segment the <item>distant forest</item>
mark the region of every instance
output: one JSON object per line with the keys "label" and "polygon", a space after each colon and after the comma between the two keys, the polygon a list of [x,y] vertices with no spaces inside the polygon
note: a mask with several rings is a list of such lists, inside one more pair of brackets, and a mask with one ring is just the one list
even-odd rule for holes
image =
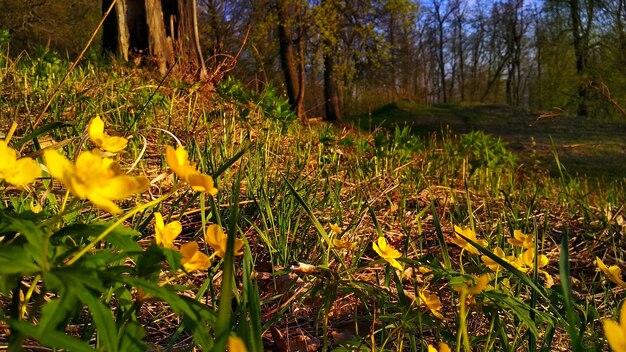
{"label": "distant forest", "polygon": [[[515,107],[587,116],[594,119],[625,118],[618,105],[626,103],[626,0],[426,0],[422,1],[394,0],[385,1],[335,0],[304,1],[300,0],[179,0],[195,5],[200,43],[209,72],[221,62],[224,54],[234,55],[242,49],[230,74],[252,89],[262,89],[267,83],[302,97],[301,116],[324,116],[324,90],[332,83],[337,92],[337,117],[363,113],[395,100],[406,99],[425,104],[474,103],[508,104]],[[10,52],[14,57],[27,54],[33,57],[45,47],[73,60],[97,25],[104,11],[103,3],[91,0],[0,0],[0,29],[8,30],[11,36]],[[91,49],[92,57],[103,54],[102,40],[98,39]],[[161,3],[175,3],[175,0],[161,0]]]}

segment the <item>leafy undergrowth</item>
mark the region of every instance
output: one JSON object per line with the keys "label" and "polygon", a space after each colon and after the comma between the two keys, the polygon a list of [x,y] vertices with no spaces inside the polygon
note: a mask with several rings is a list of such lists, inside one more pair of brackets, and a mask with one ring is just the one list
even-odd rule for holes
{"label": "leafy undergrowth", "polygon": [[623,180],[626,173],[626,165],[622,161],[626,156],[626,143],[623,137],[626,132],[626,118],[608,120],[601,117],[587,118],[566,115],[558,111],[544,114],[503,105],[469,104],[439,104],[429,105],[419,104],[410,100],[399,100],[372,111],[371,114],[352,117],[348,118],[363,130],[370,131],[380,127],[393,131],[396,126],[409,128],[412,135],[427,136],[432,133],[449,130],[456,134],[482,131],[501,138],[509,144],[509,148],[519,154],[521,161],[528,164],[539,163],[541,167],[549,170],[552,176],[559,175],[558,166],[554,161],[553,150],[557,151],[562,162],[566,164],[571,174],[609,180]]}
{"label": "leafy undergrowth", "polygon": [[[171,80],[159,88],[144,72],[115,66],[104,69],[87,64],[74,72],[41,121],[36,117],[58,84],[65,62],[37,58],[18,61],[4,60],[0,73],[3,94],[0,178],[4,179],[0,215],[0,344],[28,348],[44,346],[76,350],[139,351],[150,350],[207,350],[256,351],[376,350],[407,351],[445,350],[444,342],[455,351],[578,351],[607,349],[602,319],[617,319],[626,286],[619,270],[624,261],[626,188],[620,182],[589,186],[586,180],[570,177],[563,168],[556,179],[538,169],[524,168],[503,142],[480,132],[419,139],[405,130],[368,134],[339,126],[293,122],[285,101],[271,92],[249,94],[235,81],[224,82],[216,94]],[[609,332],[625,333],[605,320]],[[10,131],[11,121],[18,122],[16,132]],[[24,158],[14,161],[17,150]]]}

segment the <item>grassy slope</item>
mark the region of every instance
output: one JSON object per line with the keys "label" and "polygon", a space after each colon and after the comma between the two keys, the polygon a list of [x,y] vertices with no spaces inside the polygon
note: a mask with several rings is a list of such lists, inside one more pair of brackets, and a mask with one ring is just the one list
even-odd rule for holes
{"label": "grassy slope", "polygon": [[[555,175],[557,170],[552,151],[552,140],[556,147],[561,163],[573,174],[578,174],[609,179],[626,179],[626,116],[623,121],[610,122],[566,116],[538,119],[539,113],[517,110],[507,106],[493,105],[463,105],[453,104],[425,106],[406,100],[401,100],[374,110],[370,116],[359,116],[349,119],[368,131],[375,127],[393,128],[393,126],[409,126],[414,134],[423,136],[448,129],[454,133],[464,133],[474,130],[480,130],[501,138],[509,143],[509,148],[522,156],[525,162],[539,161]],[[531,137],[536,142],[536,146],[532,146]]]}
{"label": "grassy slope", "polygon": [[[147,151],[138,168],[152,179],[163,173],[162,149],[174,140],[151,127],[166,128],[179,137],[203,171],[210,172],[247,145],[245,156],[217,179],[220,192],[215,198],[223,224],[230,216],[226,206],[234,200],[233,193],[240,193],[240,219],[236,233],[248,239],[259,280],[265,347],[276,349],[282,339],[276,331],[320,345],[330,336],[334,337],[333,347],[349,343],[367,350],[384,347],[393,350],[424,350],[427,344],[444,340],[454,345],[457,328],[457,302],[448,281],[460,276],[460,249],[449,241],[454,237],[453,225],[472,226],[493,250],[496,245],[512,251],[506,241],[514,228],[538,235],[540,252],[547,255],[551,264],[545,268],[558,282],[558,243],[566,231],[571,236],[572,268],[576,281],[577,306],[586,317],[584,337],[588,342],[601,341],[598,318],[613,315],[622,294],[603,285],[590,260],[596,255],[618,262],[622,259],[624,228],[617,222],[626,194],[622,185],[603,185],[591,191],[586,180],[548,177],[543,173],[496,163],[492,168],[469,169],[472,157],[463,153],[454,140],[427,139],[422,147],[411,150],[391,139],[378,140],[373,136],[322,124],[310,126],[296,123],[286,129],[258,110],[243,120],[241,112],[255,107],[255,101],[244,106],[207,99],[202,91],[190,92],[171,81],[147,104],[155,85],[138,70],[87,68],[74,74],[44,122],[67,121],[73,126],[48,133],[56,142],[79,136],[93,114],[102,114],[113,132],[132,131],[135,137],[123,161],[124,168],[131,164],[145,143],[138,136],[146,137]],[[469,322],[471,335],[481,339],[473,342],[483,350],[497,350],[525,348],[529,329],[496,297],[481,296]],[[26,122],[31,118],[24,107],[37,112],[58,82],[55,78],[41,79],[24,68],[14,67],[4,73],[5,102],[1,127],[11,119]],[[420,134],[440,129],[441,117],[446,116],[455,132],[473,126],[491,126],[491,132],[503,131],[504,122],[496,116],[502,107],[469,107],[415,108],[426,116],[413,126]],[[393,274],[370,246],[380,234],[403,253],[405,265],[430,267],[437,275],[433,278],[414,273],[394,282]],[[202,241],[202,221],[197,203],[186,194],[162,207],[183,223],[185,233],[180,237]],[[176,319],[160,319],[154,324],[155,317],[168,316],[167,307],[156,304],[138,318],[145,323],[150,342],[165,347],[177,327]],[[434,319],[428,310],[397,293],[413,296],[427,285],[430,292],[437,292],[443,303],[444,320]],[[328,232],[330,222],[341,226],[344,238],[358,245],[351,251],[331,251],[314,219]],[[512,280],[506,286],[494,281],[499,291],[518,298],[521,306],[532,306],[530,289],[508,274],[501,273]],[[300,282],[289,276],[289,266],[298,261],[329,268],[332,274],[300,273]],[[557,305],[550,307],[541,297],[537,305],[540,317],[546,318],[560,307],[560,292],[557,286],[548,292]],[[464,253],[464,272],[477,274],[486,271],[479,257]],[[393,107],[371,116],[375,119],[416,115],[415,110]],[[568,339],[561,328],[553,340],[540,335],[538,342],[567,349]],[[188,296],[208,278],[206,272],[180,282],[188,286]],[[152,242],[152,228],[142,227],[142,246]],[[444,253],[449,253],[453,267],[445,269],[441,267]],[[241,191],[232,189],[236,175],[243,176]],[[527,125],[527,115],[510,124],[521,128]],[[537,328],[543,332],[548,325],[537,317]],[[303,199],[299,201],[284,180],[288,181]],[[189,349],[185,334],[176,343]],[[447,248],[437,240],[439,231],[447,243]],[[326,333],[323,316],[330,316]],[[206,298],[208,304],[214,304],[213,296]],[[519,143],[531,137],[528,131]],[[312,209],[306,213],[303,201]],[[215,213],[206,220],[215,221]]]}

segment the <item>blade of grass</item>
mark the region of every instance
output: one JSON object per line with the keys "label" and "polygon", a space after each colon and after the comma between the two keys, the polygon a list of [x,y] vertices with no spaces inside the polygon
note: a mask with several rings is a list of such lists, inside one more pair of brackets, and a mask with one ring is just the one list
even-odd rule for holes
{"label": "blade of grass", "polygon": [[568,323],[567,330],[571,340],[572,351],[577,352],[583,351],[583,348],[580,337],[576,328],[579,322],[577,315],[574,309],[574,304],[570,282],[569,259],[569,247],[568,249],[569,236],[566,230],[562,238],[559,265],[560,280],[563,293],[564,304],[566,311],[566,315]]}
{"label": "blade of grass", "polygon": [[435,208],[434,203],[431,203],[431,210],[432,212],[438,241],[441,248],[443,260],[444,261],[445,269],[451,269],[452,267],[451,262],[448,251],[444,236],[439,222],[437,213]]}

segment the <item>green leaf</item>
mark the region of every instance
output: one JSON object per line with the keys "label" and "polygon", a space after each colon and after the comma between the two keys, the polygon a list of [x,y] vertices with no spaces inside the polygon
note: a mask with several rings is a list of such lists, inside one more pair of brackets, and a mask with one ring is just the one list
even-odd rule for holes
{"label": "green leaf", "polygon": [[92,295],[88,292],[84,292],[79,295],[79,299],[89,306],[89,311],[92,316],[97,329],[97,333],[105,349],[112,352],[118,351],[118,336],[117,331],[111,310],[97,297]]}
{"label": "green leaf", "polygon": [[527,326],[530,331],[534,336],[538,336],[538,330],[535,321],[531,318],[530,313],[531,309],[528,305],[518,299],[511,296],[507,294],[491,290],[492,291],[485,291],[482,293],[485,297],[489,298],[492,303],[498,306],[505,308],[509,308],[515,315],[519,319]]}
{"label": "green leaf", "polygon": [[44,331],[52,331],[62,329],[66,324],[68,319],[77,309],[83,306],[78,304],[77,298],[71,291],[57,299],[55,299],[46,304],[42,308],[42,312],[39,324],[39,328]]}
{"label": "green leaf", "polygon": [[442,257],[444,262],[445,268],[449,270],[452,268],[446,242],[439,222],[434,203],[431,203],[431,208],[433,216],[435,229],[436,229],[437,238],[442,252]]}
{"label": "green leaf", "polygon": [[[137,245],[136,238],[141,234],[137,231],[120,225],[114,228],[107,236],[105,240],[114,246],[122,250],[129,252],[137,252],[142,250],[141,246]],[[115,223],[113,222],[106,222],[104,223],[78,224],[73,224],[65,227],[55,233],[53,237],[78,236],[78,238],[72,238],[79,243],[79,239],[85,238],[95,238]]]}
{"label": "green leaf", "polygon": [[[568,324],[566,328],[572,342],[571,343],[572,351],[584,351],[581,340],[576,328],[581,323],[574,309],[572,290],[570,286],[569,261],[569,251],[568,246],[569,238],[567,230],[562,237],[559,265],[560,282],[563,292],[563,297],[566,310],[566,316]],[[580,330],[584,333],[584,325]]]}
{"label": "green leaf", "polygon": [[143,327],[134,321],[129,321],[121,329],[120,346],[119,350],[125,352],[143,352],[149,350],[146,344],[143,340],[145,333]]}
{"label": "green leaf", "polygon": [[21,321],[13,320],[8,320],[7,323],[14,329],[25,335],[33,338],[39,341],[42,345],[54,348],[63,349],[68,351],[81,352],[92,352],[97,351],[84,342],[76,339],[61,332],[55,330],[47,331]]}
{"label": "green leaf", "polygon": [[56,129],[60,129],[66,127],[70,127],[74,125],[66,122],[59,121],[55,121],[42,126],[38,128],[32,132],[23,137],[18,141],[11,146],[16,149],[20,147],[27,142],[47,133],[48,132]]}
{"label": "green leaf", "polygon": [[33,259],[27,247],[15,245],[10,245],[12,246],[0,248],[0,274],[5,275],[16,274],[27,275],[34,274],[42,270],[41,268],[33,262]]}

